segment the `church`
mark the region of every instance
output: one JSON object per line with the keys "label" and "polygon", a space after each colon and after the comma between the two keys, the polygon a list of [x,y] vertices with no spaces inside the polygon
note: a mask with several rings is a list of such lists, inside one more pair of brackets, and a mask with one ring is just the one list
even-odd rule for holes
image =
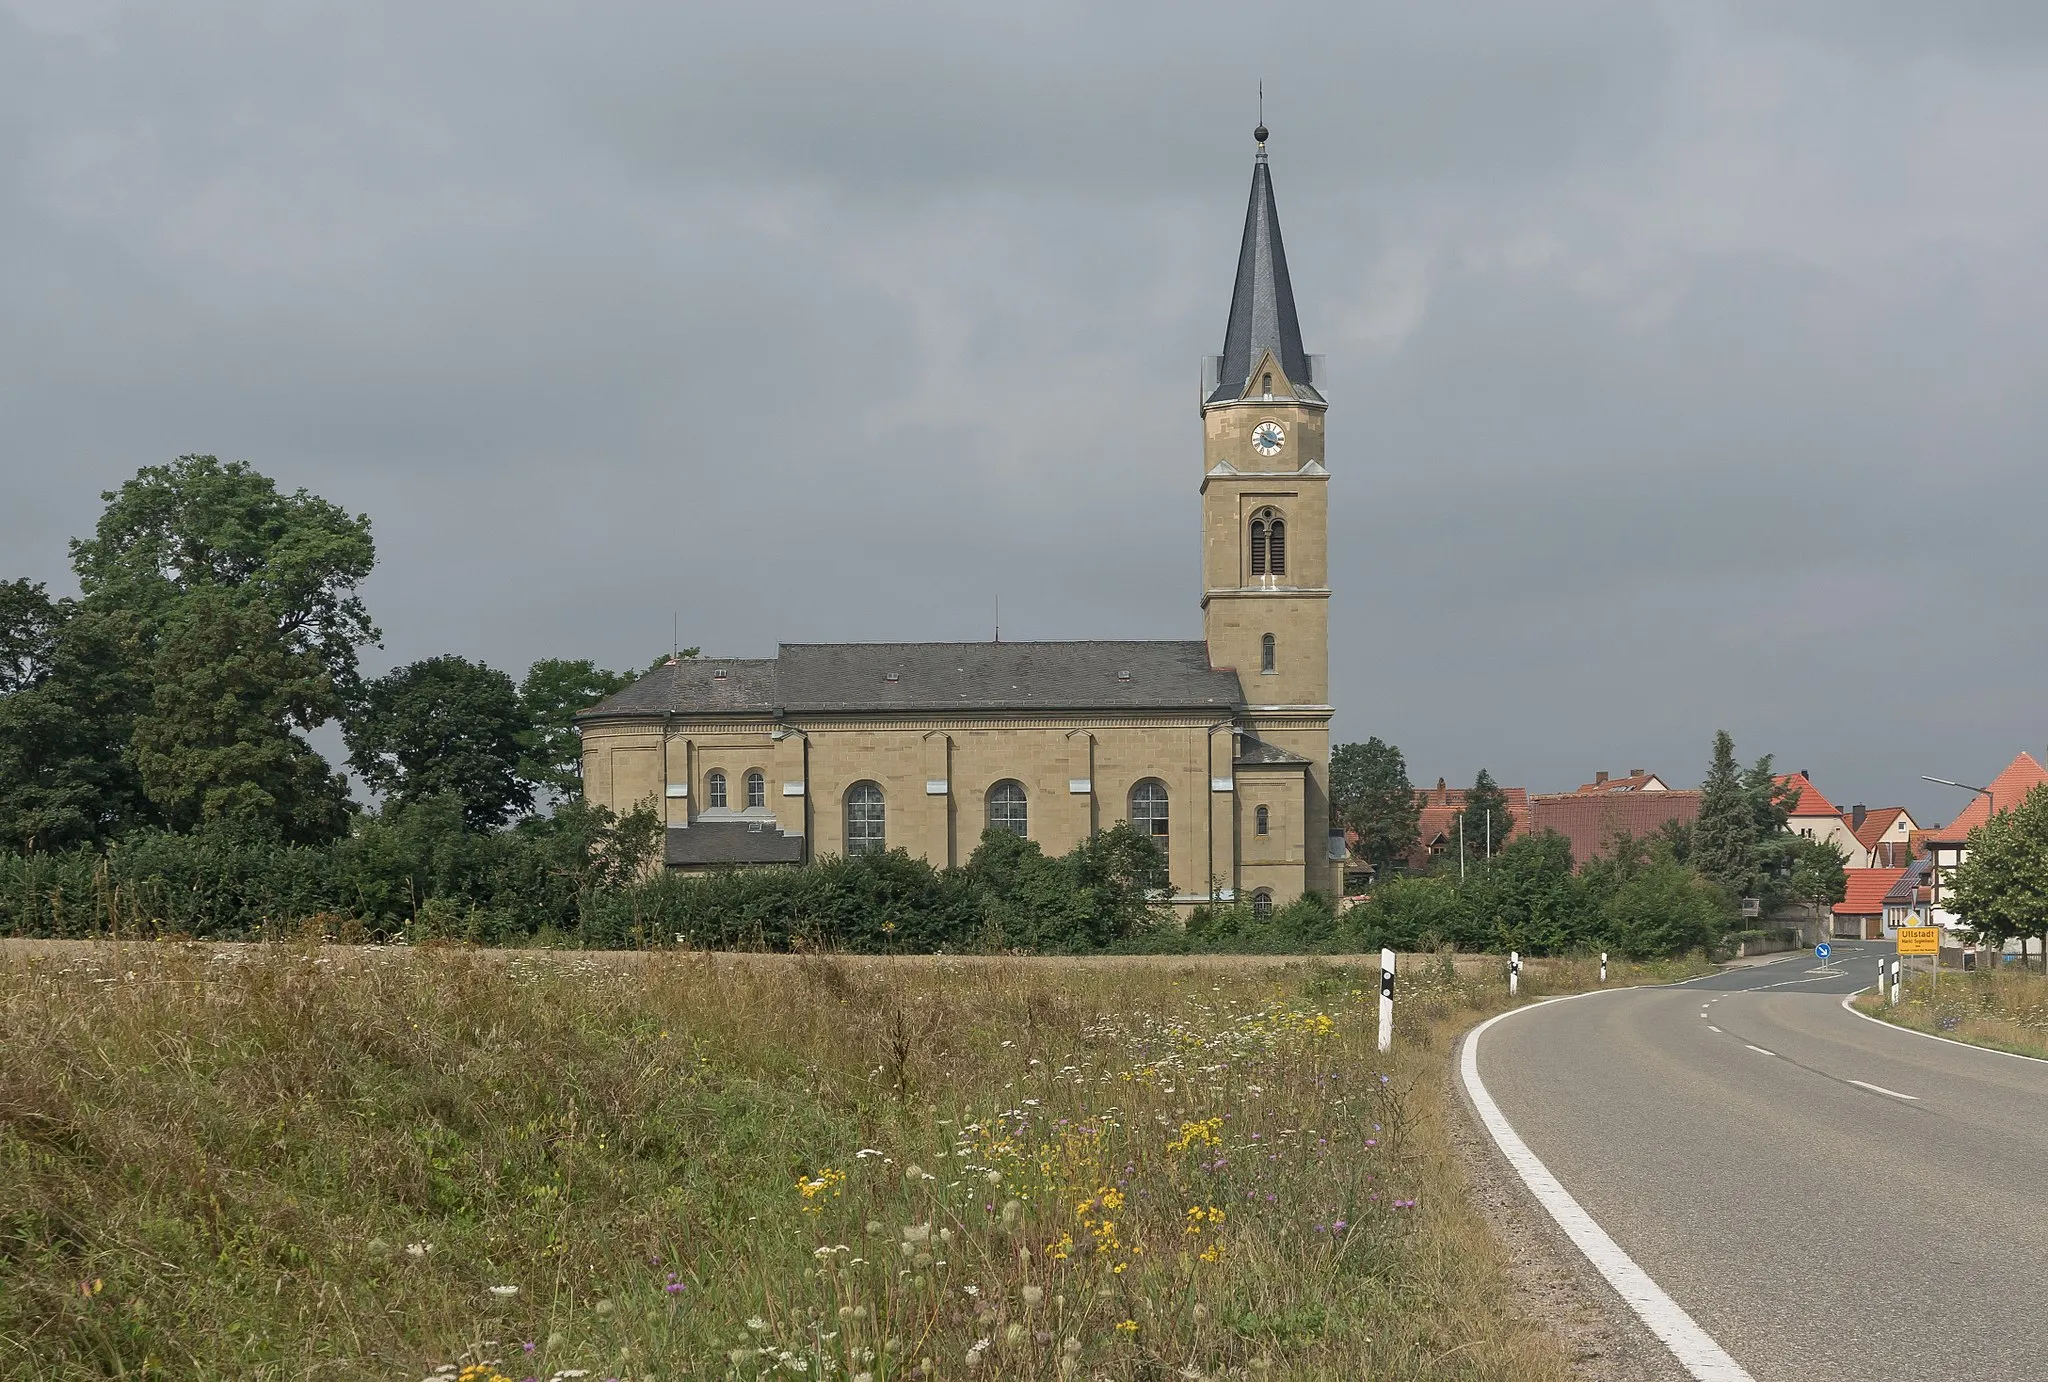
{"label": "church", "polygon": [[1262,911],[1312,892],[1341,892],[1343,836],[1330,832],[1326,412],[1316,357],[1304,353],[1261,125],[1222,354],[1204,360],[1201,392],[1202,640],[782,644],[771,658],[696,657],[668,663],[580,715],[585,800],[622,812],[652,801],[664,815],[664,862],[679,871],[798,864],[817,858],[901,848],[942,868],[964,864],[987,828],[1012,831],[1059,855],[1095,831],[1127,821],[1163,849],[1179,906],[1243,899]]}

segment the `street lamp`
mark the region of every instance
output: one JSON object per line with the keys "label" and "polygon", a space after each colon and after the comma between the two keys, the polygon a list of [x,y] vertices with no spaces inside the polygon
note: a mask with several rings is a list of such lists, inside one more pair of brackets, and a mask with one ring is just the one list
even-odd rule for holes
{"label": "street lamp", "polygon": [[1921,775],[1921,780],[1941,785],[1945,785],[1983,795],[1987,798],[1987,815],[1995,812],[1995,797],[1989,788],[1972,786],[1951,780]]}

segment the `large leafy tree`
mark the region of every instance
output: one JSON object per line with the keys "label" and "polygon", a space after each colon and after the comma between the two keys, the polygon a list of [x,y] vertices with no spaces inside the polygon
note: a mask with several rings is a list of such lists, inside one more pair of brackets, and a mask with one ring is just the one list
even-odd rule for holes
{"label": "large leafy tree", "polygon": [[275,615],[264,603],[221,588],[201,588],[171,607],[163,617],[151,666],[151,703],[135,722],[134,749],[145,793],[173,828],[186,830],[221,821],[274,830],[287,840],[309,842],[331,839],[345,832],[350,812],[346,783],[292,728],[316,725],[340,713],[341,701],[316,652],[286,645]]}
{"label": "large leafy tree", "polygon": [[[1504,792],[1487,769],[1482,768],[1465,794],[1463,808],[1458,815],[1463,821],[1464,850],[1468,856],[1482,858],[1502,853],[1515,820]],[[1454,835],[1458,827],[1458,818],[1454,818],[1451,827]]]}
{"label": "large leafy tree", "polygon": [[1832,841],[1784,834],[1784,873],[1783,892],[1790,900],[1809,906],[1817,923],[1822,908],[1830,908],[1845,898],[1847,855]]}
{"label": "large leafy tree", "polygon": [[525,723],[520,733],[519,776],[545,798],[558,801],[575,799],[581,793],[581,741],[573,720],[576,714],[635,681],[635,674],[607,671],[589,660],[543,659],[532,664],[518,689]]}
{"label": "large leafy tree", "polygon": [[493,829],[531,806],[532,788],[519,773],[530,723],[518,689],[504,672],[453,654],[408,664],[367,683],[346,726],[350,765],[370,787],[397,803],[412,804],[448,793],[461,801],[465,821],[472,829]]}
{"label": "large leafy tree", "polygon": [[1333,823],[1356,834],[1360,854],[1371,863],[1375,874],[1383,876],[1409,856],[1417,841],[1420,807],[1400,749],[1373,736],[1363,743],[1339,744],[1331,754],[1329,777]]}
{"label": "large leafy tree", "polygon": [[92,537],[72,542],[72,561],[88,604],[132,612],[151,641],[164,636],[185,600],[202,590],[226,591],[272,617],[272,642],[292,657],[312,656],[338,690],[350,692],[358,679],[358,649],[380,638],[357,591],[376,560],[369,521],[303,490],[280,495],[274,481],[240,462],[222,462],[210,455],[186,455],[168,465],[145,468],[116,491],[104,492],[106,507]]}
{"label": "large leafy tree", "polygon": [[26,851],[54,849],[100,840],[153,818],[129,749],[136,712],[146,695],[145,683],[135,672],[139,651],[136,626],[119,613],[84,609],[75,601],[50,599],[41,584],[20,580],[0,584],[0,843]]}
{"label": "large leafy tree", "polygon": [[2008,938],[2042,937],[2044,967],[2048,967],[2048,783],[2034,788],[2016,808],[1997,812],[1968,835],[1968,856],[1952,873],[1946,884],[1948,907],[1991,944],[2001,946]]}

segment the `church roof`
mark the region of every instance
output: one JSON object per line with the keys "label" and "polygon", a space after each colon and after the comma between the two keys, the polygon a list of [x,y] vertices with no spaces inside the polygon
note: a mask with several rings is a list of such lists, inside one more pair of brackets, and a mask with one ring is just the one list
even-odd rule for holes
{"label": "church roof", "polygon": [[1312,383],[1312,370],[1303,345],[1279,223],[1265,146],[1266,131],[1263,125],[1254,133],[1259,142],[1224,346],[1217,369],[1217,384],[1207,402],[1232,401],[1244,395],[1252,372],[1269,349],[1300,398],[1321,401]]}
{"label": "church roof", "polygon": [[1235,757],[1235,763],[1242,766],[1304,766],[1310,764],[1310,759],[1273,744],[1247,736],[1240,741]]}
{"label": "church roof", "polygon": [[700,867],[803,862],[803,837],[784,833],[771,822],[739,820],[716,821],[700,820],[685,827],[672,825],[665,833],[664,862],[670,867]]}
{"label": "church roof", "polygon": [[774,660],[723,660],[701,657],[657,668],[579,718],[657,714],[872,712],[1235,709],[1243,700],[1236,672],[1209,667],[1207,645],[1200,640],[1031,642],[783,644]]}

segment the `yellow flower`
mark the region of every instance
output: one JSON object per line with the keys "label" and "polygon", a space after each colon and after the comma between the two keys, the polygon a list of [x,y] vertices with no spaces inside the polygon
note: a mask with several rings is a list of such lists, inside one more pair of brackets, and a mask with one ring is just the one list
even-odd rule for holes
{"label": "yellow flower", "polygon": [[1136,1334],[1139,1327],[1135,1320],[1128,1318],[1118,1323],[1115,1328],[1120,1332]]}

